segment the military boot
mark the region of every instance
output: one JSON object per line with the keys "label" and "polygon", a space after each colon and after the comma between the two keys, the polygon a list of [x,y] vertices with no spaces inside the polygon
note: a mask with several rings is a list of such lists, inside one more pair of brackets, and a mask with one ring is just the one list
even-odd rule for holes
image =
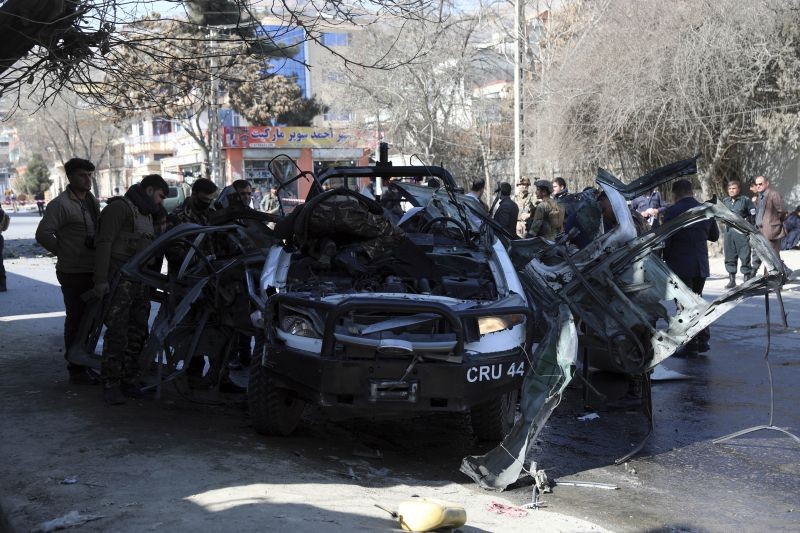
{"label": "military boot", "polygon": [[726,289],[730,289],[735,287],[736,285],[736,274],[734,273],[729,273],[729,282],[723,287]]}
{"label": "military boot", "polygon": [[126,397],[121,390],[119,384],[104,386],[103,391],[103,399],[107,405],[121,405],[126,403]]}

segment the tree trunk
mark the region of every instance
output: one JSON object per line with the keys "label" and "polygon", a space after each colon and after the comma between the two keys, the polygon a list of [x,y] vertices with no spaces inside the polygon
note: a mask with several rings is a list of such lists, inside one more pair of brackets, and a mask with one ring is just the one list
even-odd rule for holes
{"label": "tree trunk", "polygon": [[698,178],[700,182],[703,200],[708,200],[715,194],[716,190],[715,184],[717,171],[722,159],[729,148],[728,139],[731,133],[731,129],[729,126],[722,129],[717,141],[714,153],[705,172],[698,173]]}

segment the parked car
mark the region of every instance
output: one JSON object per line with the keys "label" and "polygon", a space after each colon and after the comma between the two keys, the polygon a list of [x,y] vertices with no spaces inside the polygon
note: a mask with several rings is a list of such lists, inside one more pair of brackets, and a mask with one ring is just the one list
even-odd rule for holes
{"label": "parked car", "polygon": [[168,182],[169,188],[168,193],[163,202],[164,207],[168,213],[172,211],[177,207],[182,204],[191,193],[191,187],[184,182]]}

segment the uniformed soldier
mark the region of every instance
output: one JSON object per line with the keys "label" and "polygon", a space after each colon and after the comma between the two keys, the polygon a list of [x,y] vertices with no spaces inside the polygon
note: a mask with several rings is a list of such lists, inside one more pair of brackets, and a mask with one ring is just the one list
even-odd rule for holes
{"label": "uniformed soldier", "polygon": [[551,196],[553,190],[551,182],[547,180],[539,180],[534,183],[536,190],[536,196],[540,201],[535,207],[530,220],[530,225],[528,231],[528,236],[533,237],[537,236],[549,240],[554,240],[557,234],[562,231],[564,222],[564,210]]}
{"label": "uniformed soldier", "polygon": [[[168,185],[162,177],[154,174],[144,177],[141,182],[130,187],[123,197],[113,197],[101,213],[96,241],[94,292],[97,297],[102,297],[109,289],[109,283],[114,281],[121,266],[134,255],[152,242],[154,235],[153,217],[157,215],[163,200],[168,195]],[[114,291],[110,294],[104,321],[106,328],[101,366],[104,400],[111,405],[125,403],[125,397],[142,398],[142,392],[134,381],[139,376],[138,359],[147,335],[150,306],[149,288],[141,283],[119,276]]]}
{"label": "uniformed soldier", "polygon": [[[213,203],[217,187],[211,180],[204,178],[199,178],[192,184],[191,196],[173,210],[167,217],[167,228],[171,229],[183,223],[191,223],[201,225],[208,225],[208,218],[214,210]],[[166,251],[167,260],[172,273],[177,273],[178,269],[186,256],[190,248],[189,242],[179,241],[172,244]]]}
{"label": "uniformed soldier", "polygon": [[529,192],[530,181],[527,176],[522,176],[517,184],[517,193],[515,196],[514,200],[518,207],[519,211],[517,225],[517,234],[521,237],[525,237],[525,227],[531,214],[531,196]]}
{"label": "uniformed soldier", "polygon": [[[737,230],[723,225],[724,236],[723,245],[725,267],[729,277],[729,282],[725,285],[726,289],[735,288],[736,281],[737,260],[741,262],[741,271],[745,282],[754,276],[751,264],[751,249],[748,237]],[[730,180],[727,189],[729,196],[721,200],[731,211],[753,224],[756,210],[754,203],[747,196],[741,195],[741,183],[737,180]]]}
{"label": "uniformed soldier", "polygon": [[208,216],[213,210],[212,204],[214,200],[214,196],[217,190],[217,186],[210,180],[205,178],[199,178],[193,183],[191,191],[191,196],[169,214],[168,219],[168,224],[170,228],[182,223],[192,223],[202,225],[208,225]]}

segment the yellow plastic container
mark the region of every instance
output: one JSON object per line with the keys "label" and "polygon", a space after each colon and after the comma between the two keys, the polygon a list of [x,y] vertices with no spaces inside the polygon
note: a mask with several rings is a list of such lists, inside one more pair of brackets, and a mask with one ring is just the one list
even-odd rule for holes
{"label": "yellow plastic container", "polygon": [[400,503],[398,507],[397,514],[401,526],[405,531],[425,532],[443,528],[455,528],[463,526],[466,522],[466,512],[463,507],[436,499],[420,498]]}

